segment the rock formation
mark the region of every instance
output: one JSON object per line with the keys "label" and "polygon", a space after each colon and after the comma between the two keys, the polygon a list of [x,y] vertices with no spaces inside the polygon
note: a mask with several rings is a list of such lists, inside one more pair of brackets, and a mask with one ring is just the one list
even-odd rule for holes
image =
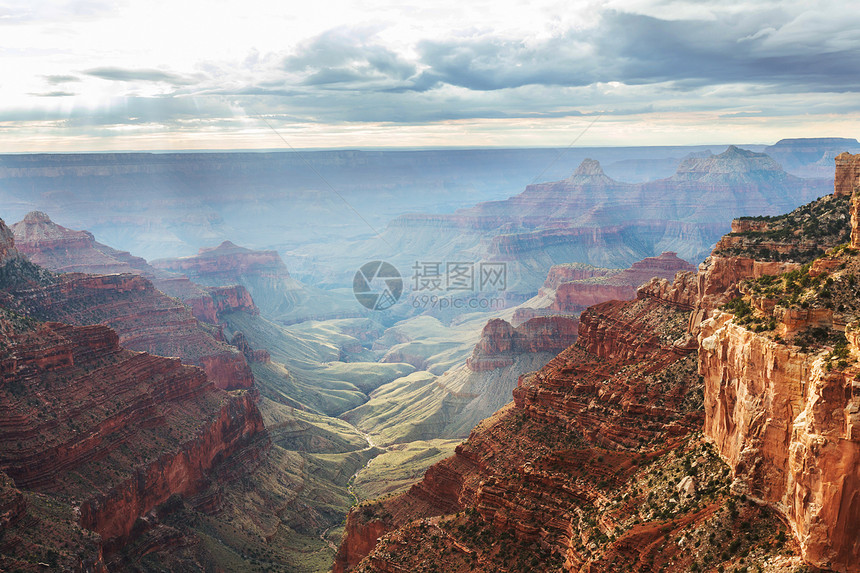
{"label": "rock formation", "polygon": [[[692,547],[692,539],[706,538],[715,527],[739,528],[737,523],[727,525],[715,510],[727,502],[727,471],[707,445],[692,437],[702,422],[701,383],[695,373],[697,344],[686,332],[689,310],[660,297],[674,289],[643,288],[635,301],[606,302],[582,313],[579,339],[537,373],[521,377],[514,394],[515,402],[478,426],[452,457],[429,468],[424,478],[404,495],[360,506],[348,516],[346,532],[334,571],[405,571],[431,561],[444,570],[476,570],[583,571],[654,570],[687,571],[702,566],[708,545]],[[766,510],[744,506],[744,519],[761,520],[777,532],[775,516]],[[747,540],[747,555],[764,555],[768,550]],[[689,476],[683,496],[673,481]],[[683,273],[675,290],[694,285]],[[656,475],[676,476],[663,486]]]}
{"label": "rock formation", "polygon": [[579,322],[575,317],[570,316],[535,317],[516,327],[501,319],[490,320],[484,328],[480,340],[466,363],[469,369],[476,372],[491,370],[513,364],[515,355],[524,353],[559,352],[574,343],[577,337]]}
{"label": "rock formation", "polygon": [[[148,514],[175,496],[192,497],[210,489],[212,473],[228,460],[241,458],[247,471],[264,455],[268,442],[253,389],[229,393],[216,387],[201,368],[184,365],[178,360],[125,349],[120,343],[122,337],[105,325],[78,326],[37,320],[42,312],[92,317],[81,311],[90,304],[103,304],[92,312],[110,315],[124,294],[155,290],[142,278],[132,275],[89,277],[74,274],[69,282],[45,273],[24,259],[5,262],[0,307],[0,401],[6,414],[0,422],[0,468],[24,494],[17,494],[4,485],[4,494],[19,500],[13,513],[30,512],[28,520],[8,521],[9,533],[25,545],[2,553],[8,564],[20,565],[29,558],[20,551],[37,535],[50,560],[64,563],[80,549],[84,559],[74,566],[83,570],[106,571],[101,550],[116,558],[116,550],[145,529]],[[50,496],[31,511],[19,501],[44,494]],[[51,518],[40,513],[45,506],[70,514]],[[48,530],[36,535],[33,526],[46,520],[54,521]],[[0,221],[0,234],[7,238],[7,253],[13,247],[6,226]],[[77,517],[71,518],[72,508],[78,509]],[[57,539],[64,529],[72,533]]]}
{"label": "rock formation", "polygon": [[34,263],[59,273],[72,273],[103,274],[126,273],[141,275],[151,281],[155,287],[167,295],[178,298],[191,308],[192,314],[199,320],[213,324],[219,324],[218,315],[226,312],[241,311],[253,314],[259,312],[245,287],[236,284],[216,288],[200,286],[191,282],[186,276],[171,273],[156,269],[141,258],[97,242],[92,234],[86,231],[75,231],[56,224],[43,212],[31,212],[23,220],[11,226],[19,251]]}
{"label": "rock formation", "polygon": [[[860,543],[855,533],[860,522],[860,502],[858,496],[860,461],[860,440],[858,436],[860,401],[854,388],[858,374],[854,330],[844,324],[856,319],[854,274],[860,263],[850,249],[832,250],[828,256],[803,267],[798,264],[778,282],[747,267],[747,278],[758,279],[741,288],[744,304],[732,304],[729,314],[717,312],[700,326],[700,370],[705,382],[705,434],[711,438],[738,478],[738,487],[778,509],[789,521],[806,560],[816,566],[837,571],[859,571]],[[844,153],[837,161],[835,198],[846,197],[845,189],[856,177],[854,158]],[[857,230],[857,218],[851,217],[852,237]],[[856,184],[852,190],[852,214],[857,190]],[[760,227],[753,233],[767,233],[769,229]],[[808,242],[816,237],[797,237]]]}
{"label": "rock formation", "polygon": [[533,317],[559,315],[577,315],[590,306],[611,300],[631,300],[636,298],[638,287],[654,278],[661,278],[671,281],[677,272],[696,270],[693,266],[681,259],[673,252],[665,252],[657,257],[649,257],[634,263],[629,269],[602,269],[578,263],[555,265],[551,268],[536,298],[516,310],[513,319],[514,324],[520,324]]}
{"label": "rock formation", "polygon": [[[860,327],[855,281],[860,262],[853,245],[847,246],[849,200],[838,192],[782,216],[739,220],[697,273],[679,272],[673,282],[656,278],[639,289],[635,302],[602,302],[581,315],[578,341],[535,374],[521,377],[513,405],[481,424],[451,458],[437,464],[406,494],[352,511],[334,571],[391,571],[415,568],[434,552],[453,570],[493,571],[502,564],[527,570],[606,571],[631,570],[693,571],[736,564],[738,548],[748,542],[743,559],[772,571],[789,570],[804,562],[821,569],[850,573],[860,571],[860,480],[860,393],[857,389]],[[656,481],[642,478],[642,462],[667,468],[673,459],[685,459],[685,469],[671,483],[674,512],[649,514]],[[504,354],[512,345],[512,326],[495,323],[485,349]],[[735,541],[725,551],[702,549],[720,539],[713,531],[704,546],[699,543],[716,519]],[[761,519],[772,525],[751,535],[732,534]],[[844,170],[853,168],[843,155],[835,180],[850,181]],[[780,519],[789,523],[790,537],[778,532]],[[703,162],[691,162],[686,171],[693,177]],[[743,173],[726,173],[727,179],[743,180]],[[694,509],[676,511],[697,498]],[[638,516],[629,526],[621,516]],[[767,160],[751,157],[769,169]]]}

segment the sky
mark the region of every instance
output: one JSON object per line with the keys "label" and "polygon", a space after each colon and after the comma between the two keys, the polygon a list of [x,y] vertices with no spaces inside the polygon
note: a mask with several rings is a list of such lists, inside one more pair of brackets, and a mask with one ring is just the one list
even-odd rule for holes
{"label": "sky", "polygon": [[60,152],[64,151],[492,146],[496,147],[667,145],[733,143],[771,143],[786,137],[858,137],[860,130],[860,10],[849,2],[614,0],[595,1],[321,0],[262,2],[254,0],[0,1],[0,152]]}

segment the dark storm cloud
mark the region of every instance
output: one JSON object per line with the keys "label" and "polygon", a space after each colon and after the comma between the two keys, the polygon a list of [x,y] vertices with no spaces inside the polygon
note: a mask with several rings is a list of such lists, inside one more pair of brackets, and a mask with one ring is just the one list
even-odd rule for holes
{"label": "dark storm cloud", "polygon": [[176,85],[188,85],[194,83],[193,80],[175,74],[154,69],[130,69],[114,67],[100,67],[86,70],[82,72],[87,75],[107,80],[128,82],[137,81],[160,82]]}

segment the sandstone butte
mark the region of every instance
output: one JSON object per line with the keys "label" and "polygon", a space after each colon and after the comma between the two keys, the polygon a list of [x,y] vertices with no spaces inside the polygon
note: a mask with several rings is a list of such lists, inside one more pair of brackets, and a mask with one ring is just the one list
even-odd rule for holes
{"label": "sandstone butte", "polygon": [[[535,374],[521,376],[511,404],[478,425],[453,456],[430,467],[423,479],[404,494],[361,504],[349,513],[334,572],[455,571],[797,571],[806,568],[852,573],[860,571],[860,308],[855,283],[860,267],[860,155],[837,156],[835,192],[783,216],[739,219],[697,272],[681,271],[671,281],[656,278],[639,289],[636,300],[604,302],[581,313],[578,340]],[[515,346],[515,329],[506,323],[492,323],[476,354],[503,355]]]}
{"label": "sandstone butte", "polygon": [[[216,386],[199,367],[185,365],[176,359],[125,349],[117,332],[103,325],[78,326],[37,319],[38,313],[51,313],[59,303],[66,314],[94,303],[93,292],[100,292],[110,305],[120,305],[118,292],[151,294],[143,278],[126,275],[59,278],[24,259],[16,250],[11,231],[0,220],[0,265],[3,269],[0,296],[0,409],[0,522],[3,570],[40,570],[45,566],[81,571],[106,571],[131,541],[156,527],[157,515],[174,499],[185,498],[198,508],[218,508],[225,485],[256,467],[270,445],[253,388],[228,392]],[[174,535],[172,539],[155,539],[136,548],[144,553],[184,542]],[[52,561],[38,566],[35,557]]]}

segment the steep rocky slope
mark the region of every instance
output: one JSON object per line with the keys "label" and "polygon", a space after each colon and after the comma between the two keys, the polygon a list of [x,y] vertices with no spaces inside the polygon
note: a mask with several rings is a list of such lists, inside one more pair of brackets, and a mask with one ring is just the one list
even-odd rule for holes
{"label": "steep rocky slope", "polygon": [[[579,340],[537,373],[520,379],[513,404],[481,424],[451,458],[437,464],[406,494],[364,505],[351,512],[335,570],[378,571],[422,570],[713,571],[734,570],[793,571],[803,564],[843,572],[858,572],[858,467],[857,339],[856,273],[860,271],[859,242],[838,246],[850,234],[848,193],[860,204],[860,181],[841,170],[855,168],[860,157],[840,157],[836,192],[785,216],[739,220],[696,275],[681,271],[672,283],[657,278],[641,288],[636,301],[603,303],[589,309],[581,316]],[[853,227],[860,224],[852,207]]]}
{"label": "steep rocky slope", "polygon": [[[728,491],[727,468],[695,432],[702,422],[702,382],[696,374],[696,342],[685,333],[689,311],[661,298],[658,288],[643,289],[635,302],[608,302],[592,308],[582,315],[579,340],[536,374],[520,377],[514,403],[480,424],[450,458],[430,468],[422,481],[401,496],[363,505],[352,512],[334,571],[396,571],[406,569],[452,571],[553,571],[558,570],[609,571],[686,570],[772,555],[779,531],[774,513],[733,498]],[[774,556],[775,561],[797,562],[788,556]]]}
{"label": "steep rocky slope", "polygon": [[[860,518],[857,474],[860,469],[860,440],[858,434],[860,399],[856,386],[860,375],[856,330],[860,313],[855,284],[860,267],[857,206],[860,201],[860,156],[841,155],[838,159],[834,203],[841,207],[849,196],[851,203],[851,242],[828,251],[827,255],[778,275],[757,276],[740,284],[740,296],[702,324],[700,333],[701,359],[699,368],[706,384],[705,431],[730,465],[743,490],[780,510],[787,517],[806,560],[819,567],[841,571],[859,571],[860,543],[856,534]],[[804,226],[797,239],[814,242]],[[844,206],[830,218],[845,218]],[[830,242],[825,236],[821,248]]]}

